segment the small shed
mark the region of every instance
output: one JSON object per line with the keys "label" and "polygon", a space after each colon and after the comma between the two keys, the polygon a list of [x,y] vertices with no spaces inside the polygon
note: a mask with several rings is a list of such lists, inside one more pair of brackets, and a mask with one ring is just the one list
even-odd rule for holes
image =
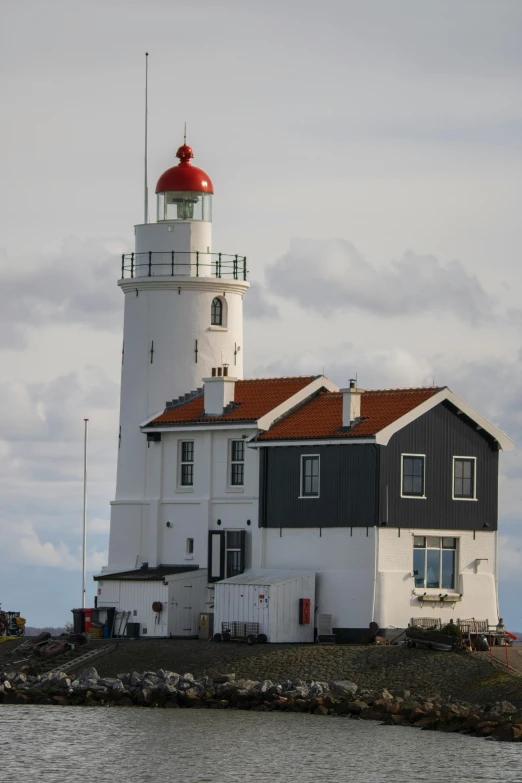
{"label": "small shed", "polygon": [[314,642],[315,573],[310,571],[271,569],[256,569],[215,583],[214,630],[220,633],[223,623],[238,622],[259,623],[259,634],[265,634],[269,643],[309,643]]}

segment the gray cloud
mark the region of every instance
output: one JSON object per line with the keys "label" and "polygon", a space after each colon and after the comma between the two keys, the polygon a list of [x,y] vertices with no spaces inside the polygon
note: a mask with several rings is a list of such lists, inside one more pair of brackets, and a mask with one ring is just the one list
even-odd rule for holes
{"label": "gray cloud", "polygon": [[263,288],[259,282],[252,282],[249,290],[246,295],[246,306],[244,310],[245,318],[254,319],[279,319],[280,315],[277,307],[269,301]]}
{"label": "gray cloud", "polygon": [[109,249],[108,243],[93,239],[82,241],[72,238],[64,241],[59,252],[30,258],[8,258],[4,253],[0,258],[0,270],[2,277],[0,292],[0,345],[9,348],[19,348],[26,344],[28,329],[48,324],[78,324],[97,329],[120,330],[123,305],[123,297],[116,284],[120,274],[120,257]]}
{"label": "gray cloud", "polygon": [[393,261],[388,267],[380,269],[368,262],[349,241],[341,239],[318,240],[306,239],[293,239],[288,253],[268,268],[266,274],[269,290],[273,293],[293,300],[303,307],[328,315],[332,312],[356,308],[381,316],[394,317],[427,313],[447,313],[474,326],[494,319],[494,301],[484,290],[476,276],[470,275],[459,261],[452,261],[444,266],[433,255],[419,255],[411,251],[406,252],[401,259]]}

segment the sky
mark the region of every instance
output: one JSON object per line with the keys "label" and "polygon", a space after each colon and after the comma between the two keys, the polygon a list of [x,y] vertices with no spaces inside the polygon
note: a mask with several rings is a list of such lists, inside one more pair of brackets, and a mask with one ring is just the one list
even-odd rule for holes
{"label": "sky", "polygon": [[[363,388],[446,384],[520,445],[500,458],[500,608],[508,626],[522,631],[522,458],[522,277],[520,223],[522,196],[522,4],[517,0],[365,0],[282,0],[179,3],[172,0],[4,1],[0,14],[0,98],[2,106],[0,176],[0,533],[1,537],[0,600],[7,609],[20,610],[32,626],[63,624],[81,601],[83,419],[89,417],[88,563],[91,574],[107,562],[109,504],[115,489],[123,298],[117,286],[120,253],[133,250],[133,225],[143,217],[144,95],[144,51],[149,51],[149,173],[152,214],[154,182],[174,162],[185,123],[196,161],[213,179],[213,250],[247,255],[252,287],[245,299],[245,377],[323,373],[342,386],[356,373]],[[88,578],[88,604],[96,590]]]}

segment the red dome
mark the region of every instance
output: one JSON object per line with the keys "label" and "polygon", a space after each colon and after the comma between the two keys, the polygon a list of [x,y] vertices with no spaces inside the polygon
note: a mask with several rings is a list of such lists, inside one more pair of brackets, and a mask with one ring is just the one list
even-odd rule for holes
{"label": "red dome", "polygon": [[180,161],[178,165],[169,169],[162,174],[159,179],[156,186],[156,193],[188,191],[214,194],[212,182],[206,173],[202,170],[190,164],[190,159],[194,157],[192,150],[188,145],[184,144],[178,150],[176,154]]}

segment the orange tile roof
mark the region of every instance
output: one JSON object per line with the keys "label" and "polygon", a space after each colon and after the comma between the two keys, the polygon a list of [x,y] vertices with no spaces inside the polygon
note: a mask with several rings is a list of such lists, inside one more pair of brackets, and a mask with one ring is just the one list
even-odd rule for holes
{"label": "orange tile roof", "polygon": [[325,391],[320,393],[309,402],[277,423],[269,430],[259,437],[259,441],[278,440],[291,440],[332,438],[354,438],[374,436],[381,430],[421,404],[439,391],[439,387],[428,388],[381,390],[364,391],[361,400],[361,423],[349,430],[342,430],[343,395],[339,392],[335,393]]}
{"label": "orange tile roof", "polygon": [[204,417],[204,400],[202,394],[163,413],[151,422],[152,425],[186,423],[255,421],[271,411],[315,380],[316,376],[305,376],[301,377],[291,377],[243,380],[237,381],[235,385],[235,407],[223,416]]}

